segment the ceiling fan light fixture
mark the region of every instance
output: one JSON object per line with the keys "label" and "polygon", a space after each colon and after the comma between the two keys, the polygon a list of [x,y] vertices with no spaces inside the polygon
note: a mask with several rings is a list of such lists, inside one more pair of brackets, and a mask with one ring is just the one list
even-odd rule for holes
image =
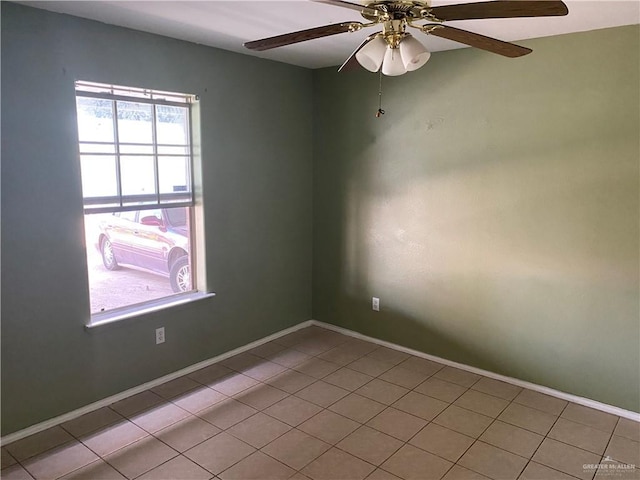
{"label": "ceiling fan light fixture", "polygon": [[407,71],[415,71],[424,65],[429,59],[431,54],[422,44],[411,35],[407,35],[400,44],[399,48],[403,64]]}
{"label": "ceiling fan light fixture", "polygon": [[400,51],[398,48],[394,48],[388,47],[384,56],[384,59],[382,63],[382,74],[389,76],[398,76],[408,72],[404,65]]}
{"label": "ceiling fan light fixture", "polygon": [[372,40],[366,45],[356,54],[356,58],[362,67],[372,72],[377,72],[380,68],[383,62],[387,45],[384,39],[378,36]]}

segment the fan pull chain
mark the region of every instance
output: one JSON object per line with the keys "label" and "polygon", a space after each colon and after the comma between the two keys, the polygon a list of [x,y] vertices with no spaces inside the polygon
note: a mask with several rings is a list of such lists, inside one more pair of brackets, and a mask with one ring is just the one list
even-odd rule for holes
{"label": "fan pull chain", "polygon": [[383,115],[385,114],[385,112],[382,108],[382,93],[383,95],[382,88],[382,79],[383,75],[381,70],[380,69],[379,89],[379,107],[376,113],[376,117],[379,118]]}

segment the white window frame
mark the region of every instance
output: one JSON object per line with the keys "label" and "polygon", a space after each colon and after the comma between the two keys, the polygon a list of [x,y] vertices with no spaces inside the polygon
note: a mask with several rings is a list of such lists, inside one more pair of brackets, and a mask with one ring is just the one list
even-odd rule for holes
{"label": "white window frame", "polygon": [[[165,208],[188,207],[190,230],[190,246],[189,250],[192,291],[179,293],[149,301],[116,308],[108,311],[92,313],[86,326],[90,328],[120,320],[126,319],[215,295],[198,291],[197,272],[203,270],[201,266],[196,268],[196,247],[204,243],[193,237],[203,229],[196,227],[194,216],[195,203],[194,182],[193,122],[192,107],[198,100],[198,96],[178,93],[81,81],[76,81],[76,97],[95,98],[112,101],[114,140],[110,142],[78,141],[80,155],[102,155],[116,157],[116,169],[117,194],[109,196],[85,197],[83,192],[84,214],[108,213]],[[152,104],[152,143],[140,144],[119,142],[117,106],[118,101]],[[154,157],[154,171],[155,193],[142,195],[122,195],[121,155],[129,157],[141,156]],[[172,144],[168,145],[158,143],[156,132],[156,104],[188,108],[188,127],[187,144],[181,145]],[[172,157],[170,156],[188,157],[188,188],[184,191],[160,193],[159,180],[159,157]],[[120,153],[120,146],[134,147],[139,146],[152,147],[153,153]],[[82,145],[114,147],[112,152],[83,152]],[[188,155],[180,154],[158,153],[159,147],[173,147],[184,148]]]}

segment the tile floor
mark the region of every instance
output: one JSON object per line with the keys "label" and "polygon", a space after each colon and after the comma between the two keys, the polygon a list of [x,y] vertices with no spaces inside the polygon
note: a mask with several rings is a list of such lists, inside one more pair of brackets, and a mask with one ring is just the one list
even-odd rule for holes
{"label": "tile floor", "polygon": [[627,465],[640,465],[640,424],[618,417],[316,327],[309,327],[43,432],[2,447],[2,479],[160,479],[167,480],[214,479],[230,480],[253,479],[371,480],[410,479],[428,480],[507,479],[535,480],[576,479],[619,480],[640,479],[640,471]]}

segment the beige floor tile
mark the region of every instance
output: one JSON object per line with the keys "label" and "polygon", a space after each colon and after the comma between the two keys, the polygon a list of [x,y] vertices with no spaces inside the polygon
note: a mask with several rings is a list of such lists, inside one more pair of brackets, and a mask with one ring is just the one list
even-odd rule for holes
{"label": "beige floor tile", "polygon": [[402,397],[410,391],[403,387],[389,383],[379,379],[375,379],[355,391],[356,393],[381,403],[388,405],[390,405]]}
{"label": "beige floor tile", "polygon": [[516,403],[548,413],[557,416],[561,414],[564,409],[568,404],[568,402],[557,398],[527,389],[524,389],[513,401]]}
{"label": "beige floor tile", "polygon": [[223,432],[185,452],[184,455],[191,460],[202,467],[215,474],[220,473],[254,452],[254,448],[229,434]]}
{"label": "beige floor tile", "polygon": [[415,391],[449,403],[453,402],[464,393],[467,391],[467,387],[465,387],[433,377],[431,377],[414,389]]}
{"label": "beige floor tile", "polygon": [[19,464],[16,464],[2,470],[1,475],[3,480],[34,480],[32,476]]}
{"label": "beige floor tile", "polygon": [[411,439],[409,443],[424,450],[437,455],[452,462],[457,462],[470,446],[474,443],[475,439],[433,423],[431,423],[424,428],[415,436]]}
{"label": "beige floor tile", "polygon": [[627,464],[611,460],[607,457],[603,457],[600,462],[596,474],[594,478],[596,480],[640,480],[640,468],[635,464]]}
{"label": "beige floor tile", "polygon": [[333,445],[337,443],[348,435],[361,425],[356,422],[327,410],[323,411],[300,425],[298,428],[306,433]]}
{"label": "beige floor tile", "polygon": [[219,475],[222,480],[285,480],[297,473],[292,469],[263,453],[258,451],[245,458]]}
{"label": "beige floor tile", "polygon": [[402,446],[404,443],[379,431],[366,426],[362,426],[338,443],[337,447],[361,459],[378,466],[386,460]]}
{"label": "beige floor tile", "polygon": [[532,458],[533,461],[582,479],[589,480],[593,477],[595,471],[584,468],[584,464],[598,464],[602,456],[547,438],[542,443]]}
{"label": "beige floor tile", "polygon": [[501,414],[498,419],[502,421],[531,431],[543,435],[547,434],[557,419],[557,417],[538,410],[534,409],[515,403],[511,403]]}
{"label": "beige floor tile", "polygon": [[173,403],[183,409],[193,414],[205,409],[228,398],[227,396],[208,387],[203,386],[199,388],[182,394],[172,400]]}
{"label": "beige floor tile", "polygon": [[512,400],[522,392],[522,387],[521,387],[497,380],[486,377],[482,377],[479,381],[472,386],[472,389],[488,394],[510,401]]}
{"label": "beige floor tile", "polygon": [[429,375],[418,371],[405,368],[399,365],[382,374],[379,378],[390,383],[398,385],[409,389],[413,389],[429,377]]}
{"label": "beige floor tile", "polygon": [[548,437],[580,448],[588,451],[602,455],[611,437],[611,434],[591,427],[567,420],[563,418],[559,418],[549,433]]}
{"label": "beige floor tile", "polygon": [[457,399],[453,404],[460,407],[495,418],[507,407],[509,403],[508,401],[494,396],[470,389]]}
{"label": "beige floor tile", "polygon": [[199,412],[198,416],[219,428],[224,430],[255,414],[257,411],[251,407],[233,399],[227,399]]}
{"label": "beige floor tile", "polygon": [[294,370],[288,370],[274,377],[273,377],[266,382],[267,384],[291,394],[295,393],[300,390],[310,385],[316,381],[316,379],[307,375],[305,375]]}
{"label": "beige floor tile", "polygon": [[274,418],[260,412],[228,429],[227,432],[233,435],[248,444],[256,448],[261,448],[285,433],[292,428],[290,426]]}
{"label": "beige floor tile", "polygon": [[235,373],[218,379],[208,384],[213,389],[227,396],[232,396],[260,383],[256,380],[240,373]]}
{"label": "beige floor tile", "polygon": [[69,442],[75,439],[69,433],[60,427],[56,426],[14,442],[6,446],[7,451],[18,461],[22,461],[53,448]]}
{"label": "beige floor tile", "polygon": [[422,419],[391,407],[389,407],[366,423],[366,425],[406,442],[425,426],[428,422]]}
{"label": "beige floor tile", "polygon": [[105,457],[105,460],[128,478],[134,478],[166,462],[179,454],[177,452],[153,437],[146,437],[138,441]]}
{"label": "beige floor tile", "polygon": [[281,351],[274,354],[268,356],[267,358],[273,362],[279,364],[288,368],[293,368],[308,360],[312,357],[304,353],[294,349],[286,349]]}
{"label": "beige floor tile", "polygon": [[263,383],[261,383],[242,392],[234,396],[233,398],[258,410],[262,410],[289,396],[289,394],[281,390]]}
{"label": "beige floor tile", "polygon": [[399,364],[400,367],[418,372],[426,375],[431,376],[443,368],[444,368],[444,365],[440,363],[423,358],[415,356],[411,356]]}
{"label": "beige floor tile", "polygon": [[270,378],[287,370],[287,367],[281,365],[264,359],[261,363],[250,368],[243,370],[243,374],[250,377],[260,381],[265,381]]}
{"label": "beige floor tile", "polygon": [[356,352],[364,356],[378,348],[378,345],[361,339],[352,338],[343,344],[343,346],[351,351]]}
{"label": "beige floor tile", "polygon": [[335,345],[328,343],[321,339],[309,339],[311,340],[306,340],[295,345],[293,348],[307,354],[312,356],[316,356],[321,354],[335,347]]}
{"label": "beige floor tile", "polygon": [[263,344],[253,348],[247,352],[263,358],[267,358],[279,352],[280,352],[286,348],[285,346],[271,341],[272,342],[267,342]]}
{"label": "beige floor tile", "polygon": [[410,355],[406,353],[400,351],[385,347],[380,347],[367,354],[367,356],[383,362],[392,363],[396,365],[404,361],[410,357]]}
{"label": "beige floor tile", "polygon": [[569,403],[562,413],[560,417],[610,433],[613,432],[617,424],[619,417],[611,414],[573,403]]}
{"label": "beige floor tile", "polygon": [[530,462],[524,470],[518,480],[575,480],[576,477],[573,477],[564,473],[535,462]]}
{"label": "beige floor tile", "polygon": [[248,352],[242,352],[242,353],[235,355],[220,361],[219,364],[226,367],[236,371],[237,372],[244,372],[245,370],[257,365],[264,361],[264,359]]}
{"label": "beige floor tile", "polygon": [[470,372],[452,367],[447,366],[436,372],[434,377],[469,388],[482,378],[481,376]]}
{"label": "beige floor tile", "polygon": [[40,454],[27,460],[22,463],[23,467],[36,479],[45,479],[58,478],[99,459],[97,455],[81,443],[77,441],[73,441]]}
{"label": "beige floor tile", "polygon": [[300,470],[325,452],[331,447],[329,444],[296,429],[292,429],[263,448],[262,451],[278,460],[288,466],[296,470]]}
{"label": "beige floor tile", "polygon": [[295,396],[290,396],[273,405],[265,410],[265,413],[280,420],[285,423],[292,426],[297,426],[307,420],[321,411],[322,407],[319,406]]}
{"label": "beige floor tile", "polygon": [[488,477],[463,467],[459,465],[454,465],[447,473],[442,480],[488,480]]}
{"label": "beige floor tile", "polygon": [[544,437],[535,433],[523,429],[497,420],[489,426],[489,428],[480,436],[479,440],[523,457],[530,458],[544,439]]}
{"label": "beige floor tile", "polygon": [[364,356],[364,354],[357,351],[353,351],[348,345],[340,345],[318,356],[320,358],[324,360],[332,362],[342,366],[346,365]]}
{"label": "beige floor tile", "polygon": [[3,447],[0,449],[1,453],[1,464],[0,469],[4,469],[8,467],[17,463],[17,461],[6,449],[6,447]]}
{"label": "beige floor tile", "polygon": [[365,374],[345,367],[335,371],[322,380],[326,382],[350,391],[354,391],[367,383],[374,378]]}
{"label": "beige floor tile", "polygon": [[124,419],[121,415],[107,407],[105,407],[86,414],[78,418],[66,422],[61,425],[65,430],[77,438],[100,429],[107,426],[123,421]]}
{"label": "beige floor tile", "polygon": [[378,468],[367,477],[366,480],[401,480],[400,478],[386,471],[379,468]]}
{"label": "beige floor tile", "polygon": [[152,408],[130,418],[131,421],[149,433],[154,433],[172,424],[191,416],[190,413],[173,404],[162,404],[162,405]]}
{"label": "beige floor tile", "polygon": [[374,377],[378,376],[389,370],[395,366],[395,364],[388,362],[384,362],[367,356],[359,358],[346,366],[349,368]]}
{"label": "beige floor tile", "polygon": [[330,406],[329,410],[361,423],[365,423],[381,412],[386,408],[386,405],[380,403],[365,397],[352,393]]}
{"label": "beige floor tile", "polygon": [[620,436],[639,442],[640,442],[640,422],[633,421],[625,418],[620,418],[620,419],[614,431],[614,434]]}
{"label": "beige floor tile", "polygon": [[450,405],[449,404],[431,397],[414,392],[410,392],[391,405],[395,408],[419,417],[424,419],[430,421]]}
{"label": "beige floor tile", "polygon": [[218,379],[230,375],[232,372],[232,370],[219,364],[214,364],[209,366],[192,373],[188,375],[188,377],[204,385],[208,385],[214,382]]}
{"label": "beige floor tile", "polygon": [[151,390],[158,395],[166,399],[171,399],[191,390],[201,387],[201,384],[192,379],[187,376],[183,376],[158,386],[152,389]]}
{"label": "beige floor tile", "polygon": [[376,467],[366,462],[336,448],[332,448],[304,468],[301,473],[314,480],[361,480],[367,477]]}
{"label": "beige floor tile", "polygon": [[315,383],[299,391],[294,395],[298,397],[313,403],[322,407],[327,407],[350,393],[349,391],[320,380]]}
{"label": "beige floor tile", "polygon": [[306,375],[313,377],[320,380],[341,367],[339,365],[314,357],[313,357],[293,367],[297,371]]}
{"label": "beige floor tile", "polygon": [[96,461],[70,473],[61,478],[61,480],[126,480],[126,478],[110,465],[101,459]]}
{"label": "beige floor tile", "polygon": [[109,407],[125,417],[129,417],[158,405],[166,403],[164,399],[150,390],[145,391],[122,400],[111,405]]}
{"label": "beige floor tile", "polygon": [[193,416],[176,423],[154,434],[154,436],[179,452],[183,452],[220,433],[220,429],[203,420],[198,417]]}
{"label": "beige floor tile", "polygon": [[516,480],[528,462],[527,459],[479,441],[471,446],[458,462],[462,466],[482,474],[491,478],[503,480]]}
{"label": "beige floor tile", "polygon": [[212,478],[212,474],[187,458],[183,456],[178,456],[155,468],[138,478],[138,480],[169,480],[173,479],[188,480],[208,480]]}
{"label": "beige floor tile", "polygon": [[618,461],[627,464],[633,464],[640,468],[640,443],[621,436],[614,435],[611,439],[609,445],[607,446],[605,454]]}
{"label": "beige floor tile", "polygon": [[478,438],[491,423],[493,419],[487,416],[451,405],[432,421],[437,424],[474,438]]}
{"label": "beige floor tile", "polygon": [[403,447],[384,463],[380,467],[406,480],[438,480],[444,476],[447,471],[451,468],[452,463],[422,450],[406,443]]}
{"label": "beige floor tile", "polygon": [[80,440],[90,449],[102,457],[107,455],[136,442],[148,436],[150,434],[131,422],[125,420],[117,424],[111,425],[81,437]]}

